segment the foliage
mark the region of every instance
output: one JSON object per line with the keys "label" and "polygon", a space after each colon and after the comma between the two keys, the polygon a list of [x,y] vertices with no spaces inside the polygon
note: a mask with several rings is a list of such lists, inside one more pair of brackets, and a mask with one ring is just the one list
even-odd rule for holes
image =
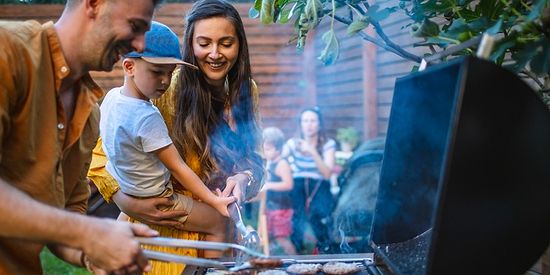
{"label": "foliage", "polygon": [[360,133],[353,127],[347,127],[345,128],[339,128],[337,129],[336,140],[341,143],[345,143],[350,144],[351,148],[355,148],[359,143],[360,137]]}
{"label": "foliage", "polygon": [[[407,51],[387,37],[381,24],[382,21],[397,13],[411,17],[411,23],[402,27],[409,29],[411,35],[422,40],[416,47],[427,47],[432,54],[480,35],[486,32],[496,36],[497,42],[490,57],[496,63],[510,68],[522,76],[531,78],[542,90],[550,88],[550,0],[406,0],[394,1],[396,6],[382,7],[387,1],[345,0],[256,0],[250,12],[251,16],[258,15],[264,24],[294,22],[295,33],[291,40],[296,42],[298,49],[303,49],[307,32],[317,27],[322,20],[331,20],[331,28],[322,36],[326,46],[319,58],[327,65],[335,62],[334,57],[338,57],[339,45],[332,26],[335,21],[345,24],[349,35],[359,35],[362,39],[371,42],[404,58],[419,63],[423,58]],[[364,29],[371,25],[377,33],[378,37],[367,34]],[[467,55],[475,53],[473,48],[459,52],[459,55]]]}
{"label": "foliage", "polygon": [[[541,89],[550,87],[549,83],[543,83],[549,81],[550,67],[550,4],[548,0],[520,1],[489,0],[477,1],[470,0],[452,1],[438,1],[431,0],[415,3],[408,1],[401,1],[401,7],[415,22],[411,27],[411,35],[423,38],[425,41],[415,46],[428,46],[432,52],[436,52],[436,47],[444,49],[454,44],[458,44],[486,32],[499,38],[489,59],[499,65],[503,65],[521,75],[525,75],[536,81]],[[460,54],[473,54],[470,50]]]}
{"label": "foliage", "polygon": [[44,248],[40,254],[40,258],[44,274],[48,275],[49,274],[57,274],[78,275],[87,275],[92,274],[85,269],[73,266],[61,260],[51,253],[49,249]]}

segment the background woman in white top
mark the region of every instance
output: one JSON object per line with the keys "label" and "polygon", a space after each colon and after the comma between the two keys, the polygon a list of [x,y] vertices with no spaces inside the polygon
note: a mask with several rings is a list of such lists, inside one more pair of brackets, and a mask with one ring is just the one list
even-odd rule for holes
{"label": "background woman in white top", "polygon": [[288,140],[284,148],[283,155],[288,157],[293,171],[294,185],[292,193],[294,213],[293,220],[293,233],[291,238],[298,252],[303,249],[304,229],[306,220],[311,225],[317,240],[316,246],[319,253],[330,253],[330,229],[332,225],[331,213],[334,208],[335,202],[330,191],[330,184],[329,180],[335,161],[335,141],[326,137],[322,116],[318,107],[304,109],[300,115],[300,137]]}

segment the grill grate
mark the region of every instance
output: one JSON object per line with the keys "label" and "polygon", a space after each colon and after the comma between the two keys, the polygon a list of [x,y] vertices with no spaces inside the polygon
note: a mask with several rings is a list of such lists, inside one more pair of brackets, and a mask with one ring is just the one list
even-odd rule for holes
{"label": "grill grate", "polygon": [[[369,254],[352,254],[330,255],[314,255],[296,256],[296,258],[286,258],[280,257],[283,261],[283,266],[279,268],[272,268],[278,270],[285,270],[290,265],[295,263],[310,264],[324,264],[330,262],[335,262],[354,263],[359,267],[360,271],[355,274],[358,275],[365,275],[369,274],[367,271],[367,266],[372,265],[372,254],[368,253]],[[227,271],[214,268],[210,268],[197,266],[187,265],[181,275],[204,275],[211,272],[214,273],[222,273]],[[229,268],[235,265],[235,261],[228,261],[223,263]],[[247,274],[254,274],[259,270],[251,270]],[[318,274],[325,274],[321,272]]]}

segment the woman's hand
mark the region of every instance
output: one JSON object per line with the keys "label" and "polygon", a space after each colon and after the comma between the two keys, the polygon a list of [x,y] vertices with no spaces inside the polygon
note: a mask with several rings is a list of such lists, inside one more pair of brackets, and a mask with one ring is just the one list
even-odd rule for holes
{"label": "woman's hand", "polygon": [[231,196],[232,197],[225,196],[221,190],[220,189],[216,189],[216,199],[213,201],[211,206],[215,208],[220,214],[226,217],[229,217],[230,215],[228,208],[229,205],[237,200],[235,197]]}
{"label": "woman's hand", "polygon": [[113,200],[121,210],[129,216],[143,223],[152,225],[167,226],[180,230],[184,230],[182,223],[176,220],[178,218],[187,215],[186,211],[177,210],[163,211],[161,209],[172,206],[174,202],[168,198],[158,198],[158,197],[142,199],[133,197],[125,194],[119,190],[112,196]]}
{"label": "woman's hand", "polygon": [[234,175],[227,178],[226,183],[226,188],[222,191],[223,196],[233,196],[237,198],[237,202],[242,202],[242,199],[246,197],[245,196],[244,192],[246,189],[246,187],[249,182],[249,177],[247,174],[243,173],[238,173]]}
{"label": "woman's hand", "polygon": [[297,149],[304,154],[307,155],[314,156],[312,155],[318,154],[316,147],[307,142],[307,141],[300,139],[297,143]]}

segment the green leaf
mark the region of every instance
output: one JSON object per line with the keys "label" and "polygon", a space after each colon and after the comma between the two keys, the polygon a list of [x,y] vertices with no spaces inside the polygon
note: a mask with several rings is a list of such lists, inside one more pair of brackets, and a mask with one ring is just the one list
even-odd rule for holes
{"label": "green leaf", "polygon": [[274,1],[272,0],[262,0],[261,4],[260,15],[260,19],[263,24],[270,24],[273,20],[273,7]]}
{"label": "green leaf", "polygon": [[294,14],[294,13],[297,9],[298,8],[303,7],[303,3],[302,5],[298,4],[301,2],[295,2],[291,9],[289,11],[288,15],[288,19],[292,18]]}
{"label": "green leaf", "polygon": [[454,1],[448,0],[438,1],[434,0],[430,0],[428,1],[424,1],[420,2],[420,6],[424,11],[429,13],[431,12],[440,13],[444,13],[452,11],[455,4]]}
{"label": "green leaf", "polygon": [[253,6],[255,10],[259,11],[261,10],[262,0],[255,0],[254,2],[254,6]]}
{"label": "green leaf", "polygon": [[506,8],[505,4],[504,4],[499,0],[482,0],[484,1],[479,1],[479,3],[477,7],[476,6],[476,10],[478,10],[480,15],[486,18],[492,19],[496,19],[500,15],[505,13],[504,9]]}
{"label": "green leaf", "polygon": [[260,14],[258,10],[257,10],[253,7],[252,6],[249,10],[248,15],[250,18],[258,18]]}
{"label": "green leaf", "polygon": [[292,17],[290,12],[291,12],[292,9],[290,8],[286,8],[281,11],[278,16],[277,21],[282,24],[285,24],[289,22],[291,18]]}
{"label": "green leaf", "polygon": [[489,28],[493,26],[496,22],[497,21],[492,21],[484,17],[480,17],[480,18],[467,23],[468,28],[472,33],[477,34],[475,35],[480,34],[484,32]]}
{"label": "green leaf", "polygon": [[464,41],[469,37],[470,37],[470,32],[472,32],[472,29],[471,29],[469,24],[463,19],[457,19],[452,22],[452,23],[444,33],[441,35],[455,40]]}
{"label": "green leaf", "polygon": [[339,44],[335,34],[333,30],[329,30],[323,34],[322,39],[325,43],[325,47],[318,58],[320,60],[326,65],[330,65],[335,63],[339,55]]}
{"label": "green leaf", "polygon": [[512,40],[504,41],[498,41],[489,59],[493,61],[496,61],[504,55],[506,51],[507,50],[515,46],[516,42],[513,38]]}
{"label": "green leaf", "polygon": [[490,35],[495,35],[500,32],[502,25],[503,21],[502,18],[498,20],[496,24],[486,30],[486,33]]}
{"label": "green leaf", "polygon": [[542,49],[541,51],[537,51],[537,53],[533,58],[530,63],[530,66],[533,72],[537,74],[539,76],[545,76],[549,74],[550,72],[550,40],[545,38],[541,38]]}
{"label": "green leaf", "polygon": [[531,8],[532,8],[531,11],[527,17],[527,21],[533,21],[539,18],[542,13],[543,10],[547,1],[539,0],[535,0]]}
{"label": "green leaf", "polygon": [[460,13],[461,17],[465,20],[467,21],[471,21],[479,18],[480,16],[481,15],[477,12],[466,8],[460,11]]}
{"label": "green leaf", "polygon": [[515,62],[513,63],[516,63],[512,66],[512,70],[518,72],[524,69],[527,64],[531,61],[536,54],[537,52],[538,43],[529,43],[531,44],[527,44],[524,48],[513,54],[512,53],[512,58]]}
{"label": "green leaf", "polygon": [[306,4],[304,10],[304,14],[308,20],[312,24],[311,28],[314,28],[319,24],[320,20],[318,16],[319,11],[321,11],[322,7],[322,3],[318,0],[306,0]]}
{"label": "green leaf", "polygon": [[355,20],[348,26],[347,30],[347,34],[350,35],[356,34],[358,32],[366,28],[370,23],[370,21],[368,17],[362,17],[360,18],[355,18]]}
{"label": "green leaf", "polygon": [[439,35],[439,25],[428,19],[426,19],[420,24],[415,24],[411,26],[411,35],[415,37],[434,37]]}
{"label": "green leaf", "polygon": [[372,20],[380,22],[381,21],[387,18],[393,13],[397,10],[397,7],[393,7],[389,8],[385,8],[380,10],[374,11],[376,12],[371,12],[371,9],[368,10],[367,14]]}
{"label": "green leaf", "polygon": [[282,9],[292,0],[275,0],[274,5],[274,7],[281,9]]}
{"label": "green leaf", "polygon": [[275,0],[273,6],[273,23],[275,23],[279,20],[281,13],[285,7],[290,1],[291,0]]}

